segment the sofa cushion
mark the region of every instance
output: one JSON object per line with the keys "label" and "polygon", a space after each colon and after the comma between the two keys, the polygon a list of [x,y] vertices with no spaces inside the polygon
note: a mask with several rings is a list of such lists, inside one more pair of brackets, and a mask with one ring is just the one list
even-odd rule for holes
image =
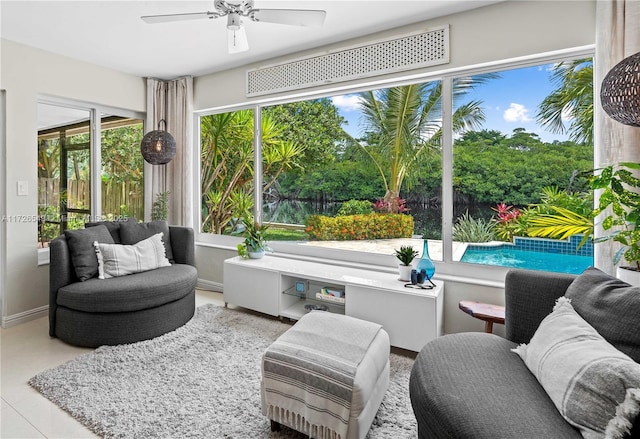
{"label": "sofa cushion", "polygon": [[544,390],[519,357],[509,350],[517,345],[494,334],[478,333],[459,333],[440,337],[426,344],[417,357],[411,372],[410,383],[411,402],[418,422],[420,438],[437,437],[456,439],[535,438],[571,438],[582,439],[581,434],[564,420]]}
{"label": "sofa cushion", "polygon": [[114,244],[114,241],[106,226],[102,225],[86,229],[72,230],[68,230],[64,232],[69,249],[76,276],[80,281],[85,281],[94,277],[98,274],[98,263],[93,243],[95,241]]}
{"label": "sofa cushion", "polygon": [[575,312],[568,298],[561,296],[552,312],[542,322],[528,345],[523,344],[514,349],[544,388],[567,421],[580,428],[585,438],[596,437],[606,433],[606,437],[623,437],[628,434],[640,410],[640,365],[611,345],[591,326]]}
{"label": "sofa cushion", "polygon": [[120,233],[122,244],[132,245],[157,233],[162,232],[163,234],[163,241],[165,245],[166,255],[170,262],[171,263],[175,263],[171,246],[169,227],[167,221],[151,221],[153,222],[144,223],[124,222],[120,224]]}
{"label": "sofa cushion", "polygon": [[115,244],[122,244],[120,233],[120,225],[125,222],[137,223],[137,218],[128,218],[123,220],[113,221],[109,221],[89,222],[85,223],[85,228],[96,227],[94,226],[102,225],[106,226],[112,236]]}
{"label": "sofa cushion", "polygon": [[628,355],[636,362],[640,362],[640,331],[638,327],[640,312],[640,288],[632,286],[593,267],[587,269],[571,283],[566,292],[565,296],[571,299],[572,305],[576,312],[590,324],[598,333],[619,350]]}
{"label": "sofa cushion", "polygon": [[148,238],[143,240],[133,245],[109,244],[94,242],[94,246],[98,261],[98,279],[104,279],[132,274],[169,266],[171,265],[165,254],[164,244],[162,240],[162,233],[158,233]]}
{"label": "sofa cushion", "polygon": [[85,312],[126,312],[146,309],[165,304],[177,300],[194,291],[197,281],[197,269],[191,265],[176,264],[171,266],[135,274],[101,280],[96,278],[91,279],[85,282],[77,282],[58,289],[57,301],[58,305]]}

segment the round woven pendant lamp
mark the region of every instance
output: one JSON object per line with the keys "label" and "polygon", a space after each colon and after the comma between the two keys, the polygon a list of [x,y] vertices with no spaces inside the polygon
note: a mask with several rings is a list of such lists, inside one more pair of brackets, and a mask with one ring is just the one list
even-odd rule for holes
{"label": "round woven pendant lamp", "polygon": [[640,52],[639,52],[624,59],[610,70],[605,77],[602,84],[600,96],[601,100],[601,104],[606,113],[613,119],[623,124],[636,127],[640,127]]}
{"label": "round woven pendant lamp", "polygon": [[[142,138],[140,149],[144,160],[153,165],[159,165],[168,163],[176,156],[176,144],[175,140],[171,134],[164,130],[158,129],[149,132]],[[165,123],[164,118],[159,123],[159,127],[160,129],[160,123]]]}

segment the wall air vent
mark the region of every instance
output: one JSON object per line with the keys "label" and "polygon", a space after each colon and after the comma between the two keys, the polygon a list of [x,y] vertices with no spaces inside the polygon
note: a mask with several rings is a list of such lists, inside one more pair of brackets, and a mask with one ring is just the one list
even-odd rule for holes
{"label": "wall air vent", "polygon": [[247,96],[252,97],[290,90],[295,90],[319,85],[340,82],[360,78],[448,63],[449,59],[449,27],[446,25],[441,27],[380,41],[367,45],[329,52],[318,55],[305,57],[279,64],[262,67],[247,71]]}

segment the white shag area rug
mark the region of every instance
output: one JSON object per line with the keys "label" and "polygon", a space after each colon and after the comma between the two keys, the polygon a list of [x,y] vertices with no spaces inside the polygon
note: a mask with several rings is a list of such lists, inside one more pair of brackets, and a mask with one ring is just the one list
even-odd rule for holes
{"label": "white shag area rug", "polygon": [[[209,305],[198,307],[193,319],[181,328],[154,339],[127,345],[105,346],[33,377],[28,383],[95,433],[106,438],[139,438],[278,439],[307,437],[284,427],[280,432],[271,432],[269,420],[261,414],[260,399],[261,358],[264,351],[276,338],[291,326],[287,323],[246,312]],[[409,374],[414,360],[391,353],[391,368],[390,385],[367,437],[371,439],[400,439],[417,437],[417,428],[409,398]]]}

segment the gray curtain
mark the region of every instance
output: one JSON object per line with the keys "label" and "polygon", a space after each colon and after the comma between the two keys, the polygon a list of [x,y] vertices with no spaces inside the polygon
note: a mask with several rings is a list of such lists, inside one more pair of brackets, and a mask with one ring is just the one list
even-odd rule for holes
{"label": "gray curtain", "polygon": [[[640,51],[640,0],[598,0],[596,7],[596,47],[594,65],[594,160],[596,168],[624,161],[640,162],[640,129],[621,124],[608,117],[600,105],[600,92],[602,81],[610,69],[625,58]],[[595,266],[611,274],[616,274],[612,259],[619,245],[611,242],[595,244]],[[596,220],[595,236],[602,236],[604,232]]]}
{"label": "gray curtain", "polygon": [[166,191],[170,192],[169,198],[167,219],[169,224],[182,225],[193,227],[193,149],[192,145],[193,137],[192,117],[193,109],[193,82],[192,77],[185,77],[169,81],[147,78],[147,107],[146,132],[151,131],[159,128],[160,121],[164,120],[166,124],[166,130],[176,139],[176,157],[166,165],[151,165],[145,162],[145,220],[150,220],[152,204],[158,194]]}

